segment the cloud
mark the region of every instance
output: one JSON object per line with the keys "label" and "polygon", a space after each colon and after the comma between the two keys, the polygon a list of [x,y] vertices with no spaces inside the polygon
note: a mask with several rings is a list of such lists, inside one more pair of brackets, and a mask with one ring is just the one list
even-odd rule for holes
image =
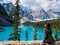
{"label": "cloud", "polygon": [[52,10],[60,12],[60,0],[58,1],[54,4],[53,4],[51,8]]}
{"label": "cloud", "polygon": [[53,4],[55,4],[53,3],[57,1],[55,0],[21,0],[22,5],[33,7],[34,7],[34,9],[42,7],[43,9],[48,10],[51,6]]}
{"label": "cloud", "polygon": [[[27,6],[33,9],[41,8],[41,7],[46,11],[52,8],[52,9],[57,10],[59,10],[60,8],[59,4],[60,6],[60,0],[20,0],[20,4],[24,6]],[[5,0],[2,2],[9,3],[7,2],[12,2],[14,5],[16,0]]]}
{"label": "cloud", "polygon": [[16,0],[3,0],[4,3],[10,3],[10,2],[14,4],[15,4]]}

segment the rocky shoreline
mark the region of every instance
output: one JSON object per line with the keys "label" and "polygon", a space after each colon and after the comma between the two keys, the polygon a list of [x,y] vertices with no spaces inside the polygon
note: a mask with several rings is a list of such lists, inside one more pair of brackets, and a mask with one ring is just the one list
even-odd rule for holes
{"label": "rocky shoreline", "polygon": [[[40,40],[36,40],[32,41],[4,41],[0,42],[0,45],[44,45],[42,40],[38,41]],[[59,45],[60,45],[60,41],[57,41],[57,43],[56,41],[54,45]],[[52,45],[54,44],[45,44],[48,45]]]}

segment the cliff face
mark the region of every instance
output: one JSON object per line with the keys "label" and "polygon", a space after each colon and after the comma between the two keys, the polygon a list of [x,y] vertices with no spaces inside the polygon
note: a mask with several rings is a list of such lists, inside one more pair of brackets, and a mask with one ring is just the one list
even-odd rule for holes
{"label": "cliff face", "polygon": [[5,26],[11,26],[13,21],[10,19],[4,7],[0,4],[0,25]]}

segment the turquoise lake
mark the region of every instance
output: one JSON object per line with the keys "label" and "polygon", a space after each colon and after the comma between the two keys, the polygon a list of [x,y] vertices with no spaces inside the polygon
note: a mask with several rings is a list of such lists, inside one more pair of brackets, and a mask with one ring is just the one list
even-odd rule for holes
{"label": "turquoise lake", "polygon": [[[30,25],[21,25],[21,28],[18,29],[21,30],[20,35],[21,42],[22,41],[26,40],[26,30],[28,33],[28,39],[29,41],[33,40],[34,32],[34,27]],[[3,27],[2,29],[2,32],[0,32],[0,41],[9,41],[7,40],[11,37],[9,36],[13,31],[13,27],[11,26],[7,27]],[[36,28],[37,32],[37,36],[38,40],[44,40],[44,28]],[[54,35],[55,35],[53,30],[52,31],[52,35],[54,39]],[[60,38],[60,34],[59,36],[60,32],[58,32],[58,38]]]}

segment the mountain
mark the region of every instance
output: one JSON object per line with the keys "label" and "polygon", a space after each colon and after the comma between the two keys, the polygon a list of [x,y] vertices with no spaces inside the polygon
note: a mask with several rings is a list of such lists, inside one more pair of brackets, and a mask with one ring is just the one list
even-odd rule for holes
{"label": "mountain", "polygon": [[8,14],[9,17],[13,16],[14,12],[14,10],[15,6],[11,3],[3,3],[2,5],[5,9]]}
{"label": "mountain", "polygon": [[47,11],[47,14],[52,18],[50,19],[55,19],[60,18],[60,12],[55,11],[51,9]]}
{"label": "mountain", "polygon": [[45,10],[41,8],[41,9],[34,10],[31,15],[32,15],[34,19],[40,19],[44,20],[45,19],[49,19],[50,18],[48,14],[47,15],[47,11],[46,13]]}
{"label": "mountain", "polygon": [[22,6],[21,4],[20,9],[20,15],[23,17],[28,17],[28,15],[32,13],[32,10],[28,7]]}
{"label": "mountain", "polygon": [[9,17],[4,7],[0,4],[0,25],[4,26],[8,26],[12,25],[12,21],[13,22]]}
{"label": "mountain", "polygon": [[[6,9],[9,16],[10,17],[12,17],[14,14],[15,6],[11,3],[3,3],[2,6]],[[32,10],[28,7],[27,7],[20,5],[20,13],[21,17],[27,17],[31,12],[32,14]]]}
{"label": "mountain", "polygon": [[[7,26],[9,26],[13,24],[13,20],[10,19],[12,19],[14,15],[14,11],[15,7],[12,3],[2,3],[4,4],[0,4],[0,11],[1,9],[0,14],[0,21],[1,21],[0,25]],[[25,7],[21,5],[20,8],[20,16],[23,17],[27,17],[28,19],[29,14],[33,13],[32,12],[30,8],[26,7]],[[5,23],[4,24],[4,22],[5,22]]]}
{"label": "mountain", "polygon": [[38,9],[37,9],[33,11],[31,15],[33,16],[33,19],[43,20],[47,19],[45,20],[51,20],[60,18],[60,12],[57,12],[51,9],[47,11],[46,11],[42,8]]}
{"label": "mountain", "polygon": [[[25,17],[30,20],[48,20],[52,19],[50,20],[60,18],[60,12],[56,12],[51,9],[46,12],[43,8],[38,9],[34,10],[33,10],[29,7],[28,7],[21,5],[20,6],[20,14],[19,14],[22,20],[23,17]],[[12,17],[13,19],[15,7],[12,3],[5,3],[1,5],[4,7],[4,8],[7,14],[5,15],[9,15],[8,16],[10,19],[10,21]]]}

